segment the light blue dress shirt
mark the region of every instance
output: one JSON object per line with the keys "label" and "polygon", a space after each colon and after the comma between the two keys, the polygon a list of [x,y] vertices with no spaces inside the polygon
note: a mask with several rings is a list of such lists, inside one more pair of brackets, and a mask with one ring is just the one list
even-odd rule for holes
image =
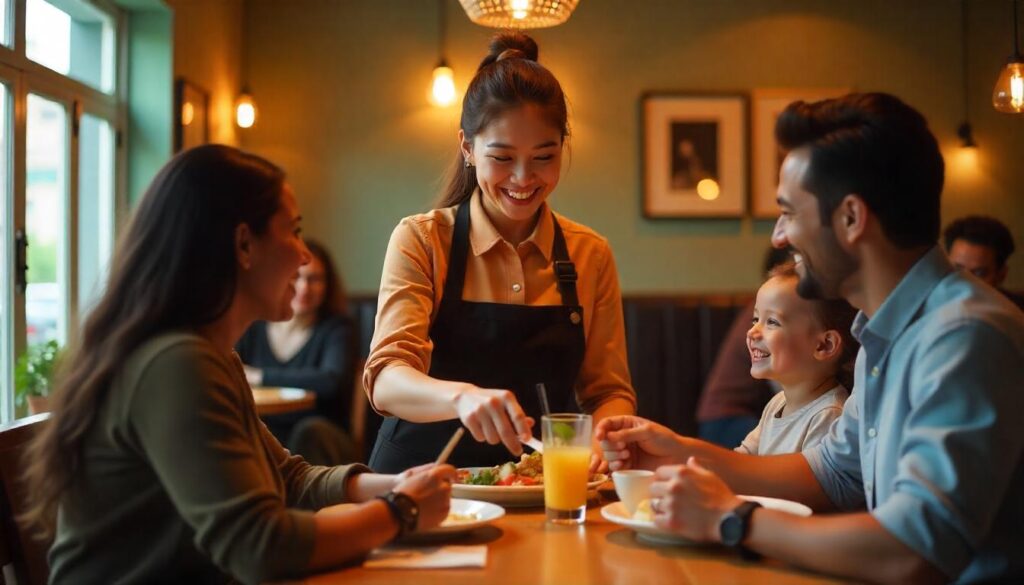
{"label": "light blue dress shirt", "polygon": [[870,320],[861,312],[854,321],[853,332],[862,345],[856,360],[854,392],[823,442],[803,453],[823,489],[839,508],[849,511],[867,510],[894,536],[952,578],[962,583],[1024,575],[1024,314],[1005,297],[972,276],[955,271],[938,246],[920,258]]}

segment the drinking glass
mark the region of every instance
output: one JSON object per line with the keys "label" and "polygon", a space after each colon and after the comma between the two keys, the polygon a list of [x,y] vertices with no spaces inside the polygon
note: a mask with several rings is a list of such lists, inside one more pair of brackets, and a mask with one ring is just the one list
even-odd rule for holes
{"label": "drinking glass", "polygon": [[551,414],[542,416],[544,495],[547,519],[551,522],[562,524],[579,524],[584,522],[585,518],[591,446],[592,416],[583,414]]}

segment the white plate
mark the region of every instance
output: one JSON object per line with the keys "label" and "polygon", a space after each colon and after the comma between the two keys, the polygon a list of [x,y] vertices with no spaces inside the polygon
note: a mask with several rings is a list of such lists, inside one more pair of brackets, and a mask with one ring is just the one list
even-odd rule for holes
{"label": "white plate", "polygon": [[[457,483],[452,486],[452,498],[466,498],[490,502],[504,506],[515,507],[544,506],[544,485],[524,486],[494,486],[463,484]],[[603,474],[598,474],[596,479],[588,483],[588,490],[594,490],[609,478]],[[463,468],[475,474],[481,470],[490,468],[482,467]]]}
{"label": "white plate", "polygon": [[[658,543],[693,545],[697,543],[683,537],[670,533],[659,528],[652,522],[633,519],[621,502],[616,502],[601,508],[601,514],[605,519],[617,524],[633,529],[637,534],[638,539]],[[757,496],[740,495],[739,497],[746,500],[758,502],[767,509],[773,509],[801,516],[810,516],[812,512],[810,508],[800,503],[781,499]]]}
{"label": "white plate", "polygon": [[492,503],[474,500],[452,498],[450,508],[450,513],[475,516],[474,520],[452,522],[446,519],[442,524],[429,530],[418,532],[415,536],[451,535],[466,532],[488,524],[504,516],[505,512],[504,508]]}

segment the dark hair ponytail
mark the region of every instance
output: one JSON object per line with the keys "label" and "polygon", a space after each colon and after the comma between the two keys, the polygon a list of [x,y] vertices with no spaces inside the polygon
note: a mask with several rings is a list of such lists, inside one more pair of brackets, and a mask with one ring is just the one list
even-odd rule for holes
{"label": "dark hair ponytail", "polygon": [[[468,141],[504,112],[528,104],[538,106],[550,123],[560,131],[563,141],[569,134],[566,100],[560,84],[550,71],[538,63],[538,46],[532,38],[522,32],[502,32],[492,37],[488,54],[482,61],[464,96],[460,124],[464,137]],[[460,149],[450,169],[438,207],[450,207],[469,200],[477,185],[475,167],[467,166]]]}

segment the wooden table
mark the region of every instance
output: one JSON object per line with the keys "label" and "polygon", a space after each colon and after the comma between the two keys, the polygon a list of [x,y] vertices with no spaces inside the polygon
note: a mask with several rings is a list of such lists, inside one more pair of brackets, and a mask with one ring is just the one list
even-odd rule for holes
{"label": "wooden table", "polygon": [[301,582],[311,585],[358,584],[453,585],[545,584],[558,585],[596,584],[635,585],[662,583],[677,585],[770,583],[798,585],[842,582],[819,575],[801,571],[772,560],[753,562],[742,561],[733,552],[718,546],[692,547],[650,544],[637,540],[633,531],[602,519],[598,504],[588,507],[586,524],[578,527],[558,526],[546,523],[542,509],[517,510],[508,508],[506,516],[491,525],[477,529],[467,537],[448,542],[452,544],[488,544],[487,566],[482,569],[407,570],[366,569],[356,566],[312,577]]}
{"label": "wooden table", "polygon": [[316,398],[315,392],[293,388],[257,387],[252,389],[257,412],[260,416],[286,413],[314,409]]}

